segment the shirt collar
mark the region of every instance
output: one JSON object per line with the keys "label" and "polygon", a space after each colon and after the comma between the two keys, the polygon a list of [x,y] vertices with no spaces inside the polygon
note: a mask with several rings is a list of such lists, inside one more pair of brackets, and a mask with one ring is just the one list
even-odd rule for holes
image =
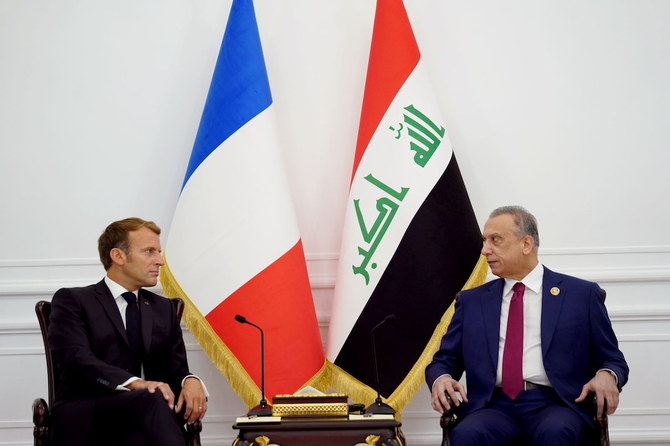
{"label": "shirt collar", "polygon": [[[122,295],[123,293],[128,292],[124,287],[111,279],[107,275],[104,278],[105,283],[109,289],[112,295],[115,299]],[[137,295],[137,291],[134,291],[133,294]]]}
{"label": "shirt collar", "polygon": [[[520,282],[523,282],[527,289],[531,290],[537,294],[541,294],[542,282],[543,281],[544,267],[539,261],[535,268],[528,273]],[[519,281],[513,279],[509,279],[505,278],[505,284],[503,290],[503,296],[505,296],[511,291],[513,286]]]}

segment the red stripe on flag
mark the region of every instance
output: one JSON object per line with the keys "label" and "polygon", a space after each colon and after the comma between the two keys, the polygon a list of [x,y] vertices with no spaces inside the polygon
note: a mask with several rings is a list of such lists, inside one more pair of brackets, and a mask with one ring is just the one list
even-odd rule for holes
{"label": "red stripe on flag", "polygon": [[239,314],[263,328],[265,335],[266,398],[283,393],[291,393],[303,386],[323,365],[325,360],[316,318],[303,251],[302,242],[298,241],[294,247],[229,296],[206,316],[208,322],[260,388],[260,335],[257,329],[234,321],[234,315]]}
{"label": "red stripe on flag", "polygon": [[408,18],[402,0],[385,0],[377,2],[374,26],[365,88],[352,174],[352,181],[360,161],[378,125],[393,99],[420,59],[420,53]]}

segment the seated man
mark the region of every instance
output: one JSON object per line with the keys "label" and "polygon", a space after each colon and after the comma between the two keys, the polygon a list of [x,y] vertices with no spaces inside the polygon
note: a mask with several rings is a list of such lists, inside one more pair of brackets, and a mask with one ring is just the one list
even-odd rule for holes
{"label": "seated man", "polygon": [[163,264],[159,237],[160,229],[152,222],[136,218],[128,218],[109,225],[98,240],[99,256],[108,274],[99,283],[79,288],[64,288],[57,291],[52,300],[49,335],[56,376],[56,391],[52,414],[53,443],[57,445],[185,445],[183,423],[202,419],[207,409],[205,388],[199,379],[189,372],[181,329],[171,302],[167,299],[144,289],[156,285],[160,268]]}
{"label": "seated man", "polygon": [[[457,405],[461,405],[461,420],[453,430],[451,439],[454,446],[531,444],[546,446],[577,445],[593,435],[592,414],[589,410],[593,393],[597,399],[597,412],[602,413],[605,400],[608,414],[615,412],[619,402],[619,392],[627,380],[629,370],[614,333],[597,284],[554,272],[538,263],[539,237],[535,218],[522,207],[510,206],[494,210],[483,228],[483,252],[493,273],[500,278],[473,289],[461,292],[455,306],[455,314],[436,354],[426,369],[426,379],[432,393],[431,404],[440,413],[451,408],[446,395]],[[468,392],[458,381],[465,371]]]}

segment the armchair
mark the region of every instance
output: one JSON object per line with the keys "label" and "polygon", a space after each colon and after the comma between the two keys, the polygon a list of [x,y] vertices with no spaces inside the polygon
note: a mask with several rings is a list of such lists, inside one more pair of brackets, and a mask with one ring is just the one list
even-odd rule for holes
{"label": "armchair", "polygon": [[[456,426],[460,419],[458,407],[452,404],[451,398],[447,396],[451,409],[443,413],[440,419],[440,425],[442,429],[442,441],[441,446],[451,446],[450,435],[451,430]],[[606,406],[606,401],[602,417],[594,415],[595,437],[594,446],[610,446],[608,426],[608,416],[606,415],[607,407]],[[606,298],[606,291],[601,289],[603,303]],[[595,407],[593,412],[596,413]]]}
{"label": "armchair", "polygon": [[[47,368],[48,390],[48,402],[42,398],[36,398],[32,404],[33,413],[34,433],[34,446],[48,446],[51,444],[50,439],[50,423],[51,419],[50,408],[53,404],[56,384],[51,352],[48,339],[48,333],[50,321],[51,307],[51,303],[47,301],[38,301],[35,306],[35,310],[39,324],[44,345]],[[200,433],[202,429],[202,425],[200,421],[186,426],[186,441],[188,446],[200,446]],[[170,300],[175,308],[178,320],[181,320],[184,309],[184,301],[180,298],[175,298]]]}

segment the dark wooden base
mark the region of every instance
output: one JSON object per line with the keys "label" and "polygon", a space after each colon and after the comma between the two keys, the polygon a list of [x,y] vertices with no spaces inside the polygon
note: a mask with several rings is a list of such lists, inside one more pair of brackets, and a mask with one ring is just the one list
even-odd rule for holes
{"label": "dark wooden base", "polygon": [[233,446],[258,446],[271,444],[279,446],[303,446],[308,445],[331,446],[351,446],[360,444],[374,446],[405,446],[405,441],[400,428],[401,424],[394,420],[351,421],[347,420],[301,421],[283,420],[279,423],[250,424],[242,423],[236,424],[232,427],[240,431],[238,437],[234,442]]}

